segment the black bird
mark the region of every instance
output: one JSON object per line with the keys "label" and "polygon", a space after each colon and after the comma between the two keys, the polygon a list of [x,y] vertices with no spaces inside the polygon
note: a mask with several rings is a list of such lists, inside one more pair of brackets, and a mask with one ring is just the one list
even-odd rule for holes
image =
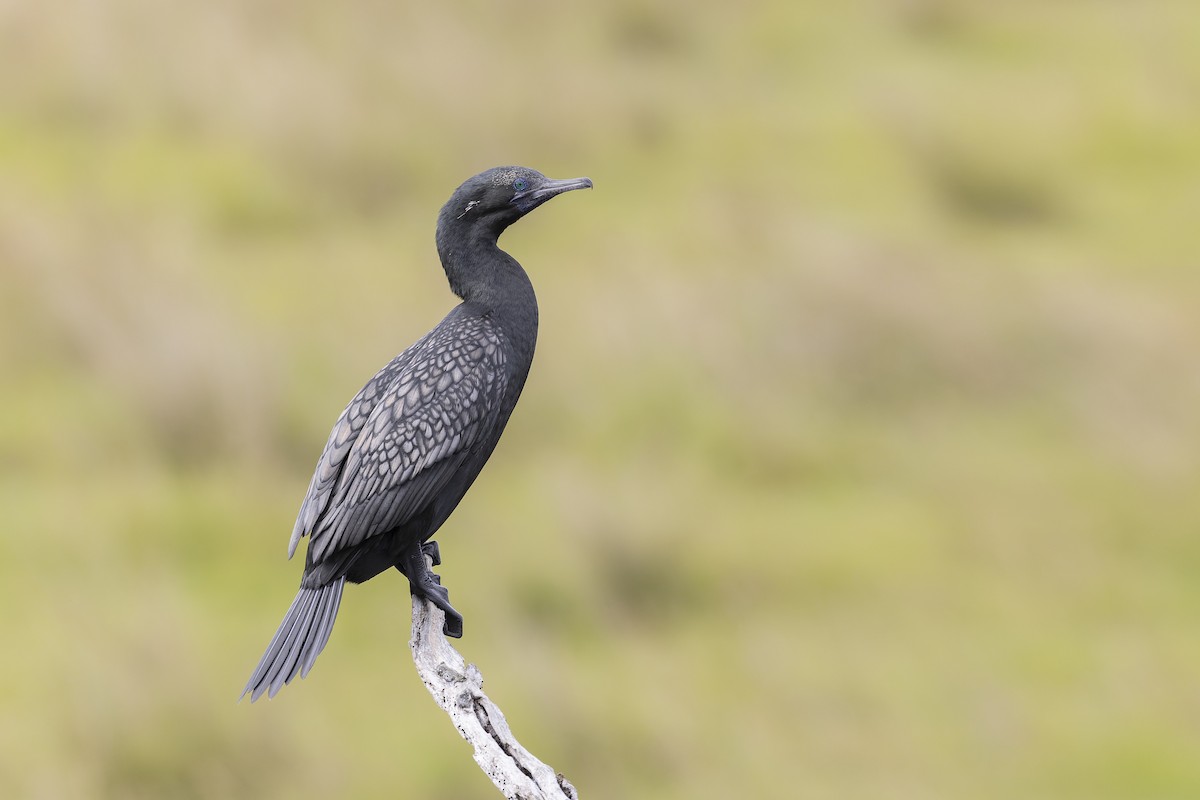
{"label": "black bird", "polygon": [[559,193],[592,186],[591,179],[551,180],[531,168],[498,166],[463,182],[439,212],[436,237],[438,252],[452,291],[463,300],[435,328],[380,370],[352,399],[335,424],[317,464],[289,542],[289,559],[303,536],[310,536],[301,588],[243,692],[256,700],[265,691],[271,696],[298,674],[305,677],[330,636],[346,581],[359,584],[394,566],[409,579],[411,591],[430,600],[446,613],[445,635],[462,636],[462,616],[449,604],[448,593],[426,564],[425,553],[440,564],[437,544],[428,541],[456,507],[492,453],[515,406],[531,366],[539,318],[533,286],[520,264],[496,244],[499,236],[509,225]]}

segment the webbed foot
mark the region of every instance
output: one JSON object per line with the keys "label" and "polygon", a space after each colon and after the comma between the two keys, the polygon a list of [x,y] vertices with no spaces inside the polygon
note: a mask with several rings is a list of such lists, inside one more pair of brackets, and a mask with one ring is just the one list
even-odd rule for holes
{"label": "webbed foot", "polygon": [[442,610],[446,617],[443,629],[444,635],[453,638],[461,638],[463,631],[463,616],[453,608],[448,599],[448,590],[441,585],[439,576],[433,573],[429,568],[426,561],[427,555],[435,565],[441,564],[439,548],[435,542],[428,542],[422,545],[410,548],[405,554],[397,567],[408,577],[412,593],[421,596]]}
{"label": "webbed foot", "polygon": [[434,541],[427,541],[420,546],[423,554],[431,559],[433,567],[441,564],[440,549],[438,543]]}

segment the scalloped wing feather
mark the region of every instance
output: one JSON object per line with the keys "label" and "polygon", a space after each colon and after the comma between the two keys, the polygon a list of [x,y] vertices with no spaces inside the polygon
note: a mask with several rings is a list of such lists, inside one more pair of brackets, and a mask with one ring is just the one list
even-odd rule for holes
{"label": "scalloped wing feather", "polygon": [[[412,353],[391,375],[385,389],[372,396],[366,417],[353,400],[335,428],[323,454],[295,529],[311,535],[309,561],[318,563],[334,553],[403,524],[421,510],[457,473],[471,447],[480,441],[505,391],[505,354],[497,330],[484,318],[470,318],[455,325],[441,326],[391,364]],[[292,550],[300,538],[294,531]]]}
{"label": "scalloped wing feather", "polygon": [[350,450],[376,406],[387,393],[412,353],[420,348],[426,340],[422,339],[395,358],[373,376],[348,404],[336,422],[318,461],[306,495],[301,505],[288,546],[288,559],[293,556],[301,538],[310,533],[320,516],[325,510]]}

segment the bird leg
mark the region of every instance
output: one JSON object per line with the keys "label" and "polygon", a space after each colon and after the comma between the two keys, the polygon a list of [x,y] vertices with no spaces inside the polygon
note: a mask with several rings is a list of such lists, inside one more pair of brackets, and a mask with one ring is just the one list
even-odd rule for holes
{"label": "bird leg", "polygon": [[433,541],[420,545],[414,545],[407,549],[396,566],[409,579],[411,592],[426,599],[442,610],[446,617],[443,629],[444,636],[461,639],[463,630],[463,617],[451,605],[448,598],[448,590],[440,584],[440,577],[432,572],[426,562],[427,555],[435,565],[441,563],[438,547]]}

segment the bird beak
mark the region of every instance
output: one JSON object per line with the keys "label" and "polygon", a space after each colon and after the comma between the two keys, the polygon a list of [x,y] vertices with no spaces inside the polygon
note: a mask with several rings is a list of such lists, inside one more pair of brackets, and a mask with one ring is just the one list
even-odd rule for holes
{"label": "bird beak", "polygon": [[511,202],[523,213],[527,213],[557,195],[577,189],[592,188],[593,184],[590,178],[582,177],[573,179],[553,180],[548,180],[533,188],[515,195]]}

